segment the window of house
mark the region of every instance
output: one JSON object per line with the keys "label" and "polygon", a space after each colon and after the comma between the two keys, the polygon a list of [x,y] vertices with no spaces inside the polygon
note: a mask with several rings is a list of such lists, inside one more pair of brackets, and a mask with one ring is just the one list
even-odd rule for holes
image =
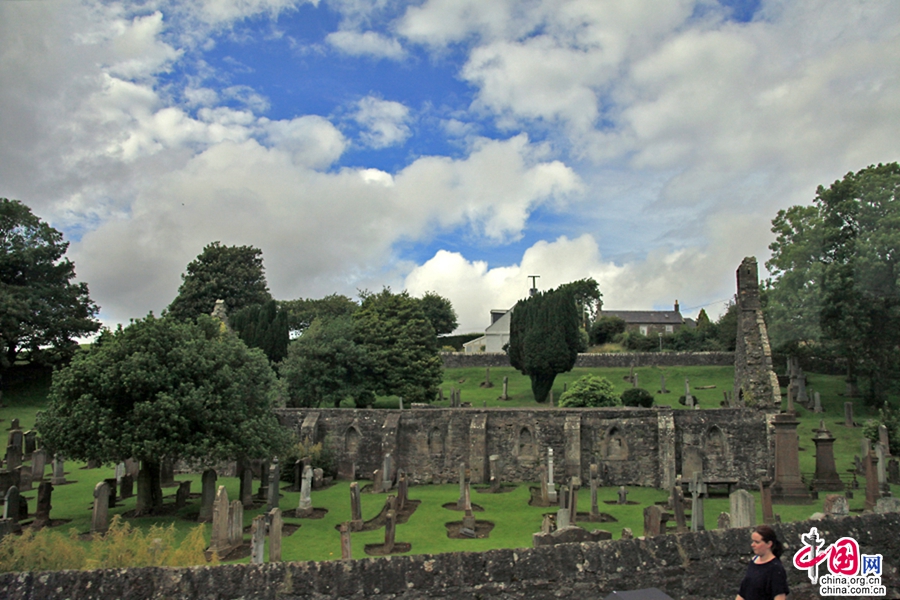
{"label": "window of house", "polygon": [[648,326],[644,325],[642,325],[641,324],[640,329],[641,334],[646,336],[648,332]]}
{"label": "window of house", "polygon": [[667,334],[669,334],[673,333],[674,328],[673,325],[666,325],[665,328]]}

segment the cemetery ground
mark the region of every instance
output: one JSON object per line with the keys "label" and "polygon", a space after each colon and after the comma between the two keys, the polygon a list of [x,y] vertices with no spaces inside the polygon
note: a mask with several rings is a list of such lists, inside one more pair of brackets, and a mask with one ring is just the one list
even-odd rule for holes
{"label": "cemetery ground", "polygon": [[[455,504],[459,496],[459,484],[410,486],[409,499],[420,502],[408,521],[397,525],[395,540],[411,544],[411,554],[532,547],[532,534],[540,530],[544,514],[555,513],[557,507],[543,508],[529,505],[530,489],[535,483],[505,484],[516,489],[502,494],[479,493],[477,489],[489,487],[473,485],[472,502],[484,510],[474,512],[477,520],[495,524],[488,537],[477,539],[449,539],[446,524],[462,520],[462,512],[443,508],[444,504]],[[336,560],[341,558],[340,535],[335,527],[351,518],[349,482],[341,481],[312,493],[313,506],[329,511],[320,519],[296,519],[289,514],[298,505],[300,493],[286,490],[287,483],[283,481],[279,506],[284,513],[285,533],[282,543],[283,561]],[[860,453],[861,427],[844,427],[844,383],[841,377],[809,373],[809,388],[822,394],[823,415],[798,406],[801,473],[808,482],[815,469],[815,448],[812,439],[821,419],[836,438],[834,453],[838,471],[846,484],[852,481],[853,458]],[[719,407],[724,390],[732,390],[732,367],[644,367],[635,369],[640,386],[653,392],[658,404],[684,409],[677,401],[684,392],[684,377],[690,378],[691,391],[705,410]],[[461,401],[476,407],[538,407],[531,395],[529,379],[510,368],[491,368],[490,377],[494,387],[484,388],[485,368],[446,369],[443,385],[445,400],[434,405],[449,406],[450,386],[461,390]],[[115,475],[112,466],[86,470],[84,463],[66,461],[66,479],[73,483],[53,487],[51,519],[66,522],[51,529],[65,536],[73,529],[80,534],[89,533],[94,485]],[[624,528],[630,528],[636,537],[643,534],[643,509],[652,503],[665,503],[669,491],[628,486],[628,505],[616,505],[617,487],[600,488],[598,500],[600,511],[612,515],[617,521],[604,523],[578,522],[585,530],[606,529],[618,540]],[[32,428],[36,412],[44,406],[50,379],[46,375],[25,381],[7,381],[0,416],[0,429],[5,433],[12,418],[19,418],[23,431]],[[192,495],[185,508],[168,516],[128,518],[130,526],[147,530],[153,525],[174,526],[176,542],[181,542],[197,524],[202,476],[197,474],[176,474],[175,481],[191,480]],[[629,387],[630,369],[578,369],[557,377],[553,390],[557,401],[564,387],[590,372],[610,378],[620,393]],[[821,510],[826,493],[808,505],[775,504],[774,511],[784,521],[802,520]],[[384,542],[384,527],[352,534],[352,558],[365,558],[364,546]],[[715,530],[719,513],[730,511],[728,496],[708,498],[704,506],[705,528]],[[387,494],[362,493],[363,520],[375,518],[385,505]],[[862,511],[865,498],[865,478],[858,475],[859,487],[848,502],[852,513]],[[876,414],[858,397],[854,401],[854,419],[859,425]],[[239,498],[239,479],[220,475],[216,484],[226,486],[230,500]],[[244,512],[245,540],[249,540],[249,527],[255,517],[265,513],[264,501]],[[109,516],[128,513],[135,509],[135,497],[117,501]],[[578,492],[579,512],[590,512],[590,490],[586,484]],[[397,398],[380,398],[376,406],[388,409],[399,405]],[[29,501],[29,515],[33,515],[37,490],[22,492]],[[164,488],[165,505],[173,505],[176,487]],[[499,400],[504,375],[509,377],[508,400]],[[758,490],[752,492],[756,500],[757,522],[762,523],[762,506]],[[657,394],[664,373],[669,394]],[[225,562],[250,562],[248,556]],[[900,495],[900,486],[893,485],[893,495]],[[209,541],[210,525],[205,525],[205,536]],[[260,484],[254,480],[254,494]]]}

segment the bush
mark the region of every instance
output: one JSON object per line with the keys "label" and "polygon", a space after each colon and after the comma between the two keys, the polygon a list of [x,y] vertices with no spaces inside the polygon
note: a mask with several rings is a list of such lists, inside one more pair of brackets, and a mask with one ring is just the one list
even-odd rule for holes
{"label": "bush", "polygon": [[621,405],[621,398],[616,394],[613,384],[606,378],[593,375],[588,375],[577,380],[566,392],[561,395],[559,403],[560,407],[608,407]]}
{"label": "bush", "polygon": [[644,335],[638,331],[627,331],[616,336],[616,341],[622,344],[627,350],[642,352],[651,352],[659,350],[659,340],[658,336],[651,337]]}
{"label": "bush", "polygon": [[900,452],[900,410],[892,408],[886,402],[879,412],[879,419],[867,419],[863,426],[863,435],[873,442],[879,442],[878,427],[883,424],[887,427],[890,449],[890,453],[896,457]]}
{"label": "bush", "polygon": [[331,436],[327,434],[324,440],[314,444],[308,439],[295,442],[283,460],[281,472],[281,481],[293,482],[293,467],[296,461],[309,457],[311,466],[315,468],[321,468],[325,476],[335,476],[337,472],[334,455],[331,449]]}
{"label": "bush", "polygon": [[652,393],[642,388],[629,388],[621,395],[622,402],[625,406],[636,407],[643,407],[648,408],[652,406],[654,401],[654,397]]}
{"label": "bush", "polygon": [[616,335],[624,332],[626,327],[625,321],[618,317],[610,316],[606,316],[598,319],[591,325],[590,332],[590,343],[594,345],[600,345],[611,342]]}

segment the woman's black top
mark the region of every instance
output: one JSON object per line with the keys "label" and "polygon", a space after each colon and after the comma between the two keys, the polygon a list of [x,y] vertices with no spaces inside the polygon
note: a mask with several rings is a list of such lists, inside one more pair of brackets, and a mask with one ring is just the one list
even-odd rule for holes
{"label": "woman's black top", "polygon": [[777,557],[768,562],[759,564],[755,562],[750,562],[745,576],[741,584],[739,594],[745,600],[773,600],[778,594],[789,594],[786,573],[781,561]]}

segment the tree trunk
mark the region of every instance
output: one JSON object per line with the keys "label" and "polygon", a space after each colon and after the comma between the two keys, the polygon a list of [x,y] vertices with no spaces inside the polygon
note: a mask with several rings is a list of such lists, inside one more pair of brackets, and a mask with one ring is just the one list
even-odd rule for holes
{"label": "tree trunk", "polygon": [[548,399],[553,384],[555,380],[556,375],[555,373],[547,374],[531,374],[530,376],[534,398],[539,403],[545,403]]}
{"label": "tree trunk", "polygon": [[138,492],[136,502],[136,516],[149,514],[153,514],[161,509],[163,504],[163,497],[161,485],[161,470],[159,461],[143,460],[141,466],[138,477]]}

